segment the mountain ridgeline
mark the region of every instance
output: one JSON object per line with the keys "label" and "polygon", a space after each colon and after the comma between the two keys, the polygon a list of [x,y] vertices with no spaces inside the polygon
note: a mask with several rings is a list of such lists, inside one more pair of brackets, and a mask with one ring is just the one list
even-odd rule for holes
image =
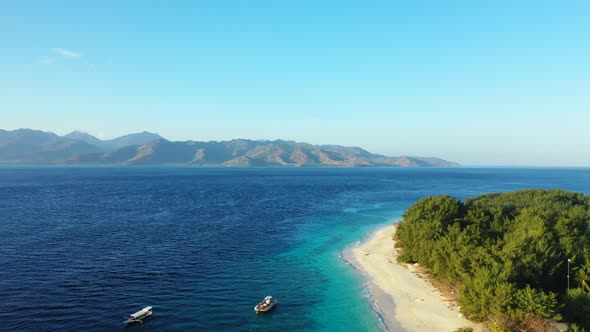
{"label": "mountain ridgeline", "polygon": [[207,142],[189,141],[168,141],[157,134],[146,132],[127,135],[111,140],[101,140],[89,134],[76,131],[61,137],[53,133],[27,129],[20,129],[12,131],[0,130],[0,164],[111,164],[134,165],[212,165],[235,166],[336,166],[355,167],[368,166],[431,167],[443,167],[458,166],[458,164],[437,158],[413,157],[389,157],[370,153],[362,148],[331,145],[315,145],[283,140],[265,141],[238,139],[227,141],[211,141]]}
{"label": "mountain ridgeline", "polygon": [[567,331],[590,331],[590,196],[559,190],[527,190],[498,194],[488,194],[469,199],[463,202],[448,196],[426,197],[417,202],[404,213],[404,220],[399,223],[396,235],[396,245],[403,251],[398,260],[408,262],[417,262],[428,269],[433,277],[451,286],[456,292],[463,313],[473,320],[488,323],[492,331],[553,331],[549,326],[554,319],[579,324]]}

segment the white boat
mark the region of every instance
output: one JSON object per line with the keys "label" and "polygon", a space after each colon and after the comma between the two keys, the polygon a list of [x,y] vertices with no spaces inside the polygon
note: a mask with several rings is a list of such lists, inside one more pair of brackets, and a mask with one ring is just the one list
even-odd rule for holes
{"label": "white boat", "polygon": [[266,312],[270,310],[277,304],[277,300],[271,296],[269,295],[264,298],[259,304],[254,307],[254,309],[257,313]]}
{"label": "white boat", "polygon": [[124,324],[136,323],[137,322],[142,323],[142,319],[144,319],[152,315],[152,307],[148,306],[139,311],[136,312],[124,318],[125,319]]}

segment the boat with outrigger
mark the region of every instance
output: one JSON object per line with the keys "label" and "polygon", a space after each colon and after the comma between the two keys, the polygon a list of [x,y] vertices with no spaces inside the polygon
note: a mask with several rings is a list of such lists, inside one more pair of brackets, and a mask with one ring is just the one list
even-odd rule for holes
{"label": "boat with outrigger", "polygon": [[255,312],[258,313],[262,313],[267,312],[273,308],[278,302],[277,300],[270,295],[264,298],[259,304],[254,307]]}
{"label": "boat with outrigger", "polygon": [[139,311],[136,312],[128,316],[124,317],[125,321],[123,323],[127,325],[127,324],[136,323],[138,322],[142,324],[142,320],[152,315],[152,307],[148,306]]}

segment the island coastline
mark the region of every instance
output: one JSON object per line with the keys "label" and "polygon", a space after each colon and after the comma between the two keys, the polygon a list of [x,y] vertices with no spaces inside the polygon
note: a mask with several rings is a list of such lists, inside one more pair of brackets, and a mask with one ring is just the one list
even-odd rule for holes
{"label": "island coastline", "polygon": [[477,331],[476,324],[466,319],[459,311],[458,305],[451,299],[443,295],[424,275],[419,273],[419,267],[409,264],[402,264],[397,262],[397,252],[394,248],[394,242],[392,238],[396,230],[396,225],[392,223],[373,231],[366,239],[343,251],[342,258],[366,278],[366,287],[369,294],[369,299],[373,308],[381,320],[386,331],[452,331],[464,327],[470,327]]}

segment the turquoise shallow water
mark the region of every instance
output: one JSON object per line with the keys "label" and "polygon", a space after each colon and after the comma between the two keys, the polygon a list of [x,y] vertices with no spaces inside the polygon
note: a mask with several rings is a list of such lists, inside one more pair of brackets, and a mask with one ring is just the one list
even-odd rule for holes
{"label": "turquoise shallow water", "polygon": [[[447,193],[462,198],[482,193],[531,188],[560,188],[590,193],[590,173],[588,169],[397,169],[231,168],[149,167],[0,167],[0,299],[0,330],[73,331],[124,331],[120,317],[148,305],[154,306],[154,316],[142,325],[125,328],[131,331],[184,331],[191,330],[240,331],[282,330],[287,331],[377,331],[384,328],[372,308],[363,277],[340,258],[342,250],[369,235],[376,227],[393,221],[416,200],[427,195]],[[269,315],[254,315],[252,308],[267,293],[279,298],[279,306]]]}
{"label": "turquoise shallow water", "polygon": [[[370,295],[365,287],[365,281],[360,273],[355,272],[352,266],[341,258],[344,250],[360,240],[364,234],[368,234],[378,227],[393,221],[392,216],[398,212],[380,209],[363,210],[362,213],[344,210],[342,215],[335,217],[328,217],[323,220],[318,220],[300,234],[305,246],[298,247],[286,254],[305,258],[310,269],[317,271],[323,283],[323,287],[315,290],[322,300],[314,305],[314,310],[308,313],[310,320],[323,323],[313,326],[312,330],[353,331],[376,331],[381,330],[385,327],[379,316],[371,307]],[[333,227],[332,224],[339,224],[341,227]],[[342,226],[349,223],[348,227]]]}

